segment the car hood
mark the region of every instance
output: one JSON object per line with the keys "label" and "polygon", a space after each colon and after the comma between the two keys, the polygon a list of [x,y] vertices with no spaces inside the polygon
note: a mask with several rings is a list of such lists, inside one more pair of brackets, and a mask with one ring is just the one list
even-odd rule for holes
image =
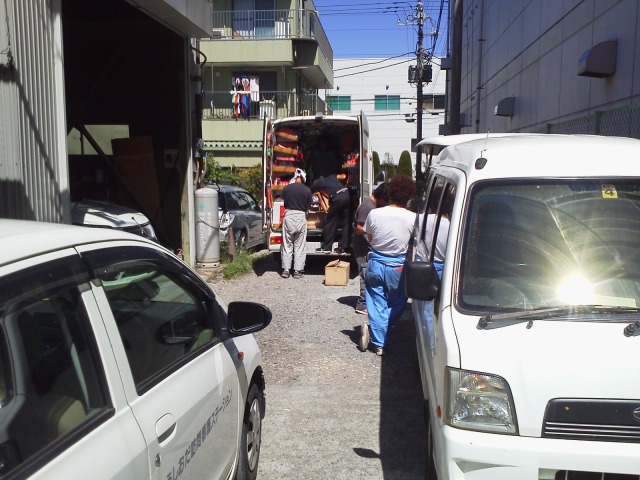
{"label": "car hood", "polygon": [[540,436],[545,409],[550,400],[556,398],[623,399],[640,399],[640,384],[634,380],[637,375],[637,360],[640,353],[640,336],[626,337],[622,332],[629,323],[566,321],[533,321],[529,329],[527,322],[488,330],[477,329],[478,317],[459,316],[453,323],[460,351],[459,366],[465,369],[499,375],[507,381],[514,399],[520,434],[527,436]]}
{"label": "car hood", "polygon": [[119,229],[123,229],[131,227],[148,225],[149,220],[145,215],[135,210],[119,205],[107,202],[88,200],[73,203],[71,211],[73,224],[79,225],[105,227]]}

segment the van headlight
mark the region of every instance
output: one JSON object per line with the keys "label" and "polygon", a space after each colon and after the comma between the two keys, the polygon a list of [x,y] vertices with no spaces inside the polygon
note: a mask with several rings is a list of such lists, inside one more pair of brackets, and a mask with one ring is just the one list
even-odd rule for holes
{"label": "van headlight", "polygon": [[508,384],[503,378],[493,375],[450,368],[447,368],[446,387],[445,393],[447,401],[445,409],[445,422],[452,427],[485,432],[509,434],[517,434],[517,424],[512,396]]}

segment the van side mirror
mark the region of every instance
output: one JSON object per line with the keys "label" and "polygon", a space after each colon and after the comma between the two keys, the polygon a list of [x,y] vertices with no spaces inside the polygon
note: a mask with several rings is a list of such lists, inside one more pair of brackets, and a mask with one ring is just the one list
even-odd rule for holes
{"label": "van side mirror", "polygon": [[438,297],[441,283],[437,272],[432,262],[427,262],[415,261],[406,263],[404,268],[405,282],[404,286],[407,297],[418,300],[431,301]]}

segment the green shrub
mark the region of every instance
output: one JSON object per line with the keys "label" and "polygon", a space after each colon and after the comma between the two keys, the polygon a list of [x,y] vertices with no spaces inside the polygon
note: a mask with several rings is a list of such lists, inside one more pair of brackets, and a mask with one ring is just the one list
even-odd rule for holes
{"label": "green shrub", "polygon": [[249,272],[253,270],[254,260],[252,255],[245,251],[239,251],[235,258],[227,257],[223,261],[224,268],[223,273],[224,278],[229,279]]}

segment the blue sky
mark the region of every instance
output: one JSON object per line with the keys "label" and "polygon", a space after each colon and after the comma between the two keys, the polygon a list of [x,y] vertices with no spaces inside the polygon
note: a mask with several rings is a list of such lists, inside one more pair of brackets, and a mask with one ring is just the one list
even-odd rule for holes
{"label": "blue sky", "polygon": [[[403,2],[366,2],[362,0],[314,0],[320,19],[331,44],[335,58],[365,58],[374,57],[387,58],[408,55],[415,55],[418,29],[416,20],[412,17],[416,11],[417,1]],[[446,30],[448,2],[444,0],[423,0],[424,10],[428,16],[423,28],[425,35],[423,45],[427,50],[432,51],[433,38],[432,33],[436,30],[440,9],[442,5],[442,16],[434,54],[442,57],[446,52]]]}

